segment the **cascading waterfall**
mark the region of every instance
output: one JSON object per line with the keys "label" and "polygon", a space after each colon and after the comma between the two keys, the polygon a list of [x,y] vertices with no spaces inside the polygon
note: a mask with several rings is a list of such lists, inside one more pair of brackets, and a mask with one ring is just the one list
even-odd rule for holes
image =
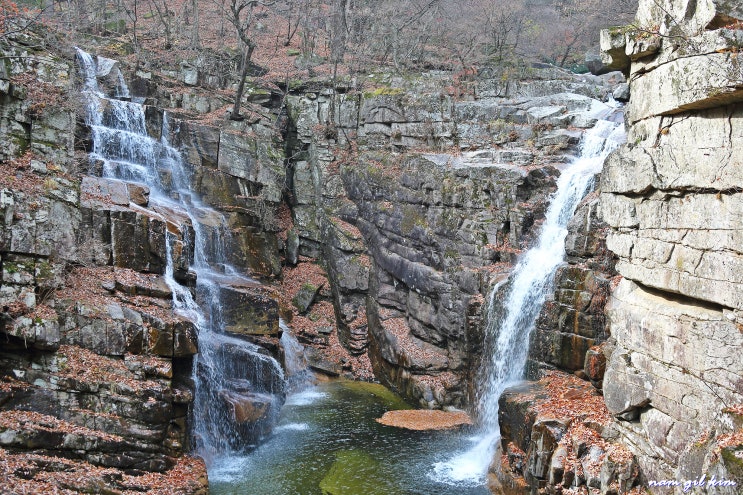
{"label": "cascading waterfall", "polygon": [[[149,209],[152,215],[160,215],[167,224],[165,280],[173,292],[173,304],[176,312],[194,323],[198,330],[199,354],[195,357],[194,370],[195,394],[193,410],[194,450],[209,463],[219,457],[242,451],[247,447],[245,440],[259,434],[253,421],[245,420],[244,408],[266,409],[269,414],[278,412],[284,393],[284,377],[281,365],[256,345],[225,334],[221,311],[220,292],[223,286],[241,287],[255,285],[255,281],[238,274],[226,258],[229,233],[225,219],[220,213],[202,204],[190,190],[191,176],[178,151],[170,145],[170,124],[167,113],[163,113],[162,138],[158,141],[148,136],[144,108],[141,104],[119,99],[129,99],[129,91],[120,73],[113,97],[107,97],[99,88],[97,74],[99,67],[91,55],[78,49],[77,54],[84,82],[83,93],[87,106],[86,122],[91,129],[93,144],[90,160],[103,162],[103,177],[145,183],[150,189]],[[182,273],[178,276],[172,250],[173,242],[192,243],[193,259],[190,267],[178,267]],[[196,274],[195,298],[191,290],[180,284],[189,270]],[[106,59],[100,59],[102,64],[112,64]]]}
{"label": "cascading waterfall", "polygon": [[522,379],[527,359],[530,335],[547,296],[553,291],[552,285],[555,271],[564,259],[564,247],[568,223],[580,201],[592,186],[595,174],[600,173],[605,157],[625,139],[621,123],[599,119],[596,126],[584,133],[580,155],[561,173],[536,245],[525,253],[514,268],[508,283],[496,285],[490,293],[486,332],[484,357],[479,376],[479,416],[481,423],[481,432],[474,440],[474,447],[450,460],[434,464],[432,476],[439,481],[456,485],[474,485],[483,483],[500,438],[498,418],[498,400],[507,387]]}

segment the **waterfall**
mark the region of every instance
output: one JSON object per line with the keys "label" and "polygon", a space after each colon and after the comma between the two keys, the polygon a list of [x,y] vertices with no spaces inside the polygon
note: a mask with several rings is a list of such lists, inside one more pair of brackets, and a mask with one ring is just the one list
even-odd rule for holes
{"label": "waterfall", "polygon": [[[284,398],[284,375],[281,366],[260,347],[224,333],[220,295],[225,286],[237,288],[255,286],[257,282],[240,274],[227,262],[229,231],[224,215],[203,204],[191,190],[191,174],[178,151],[170,145],[171,125],[168,114],[164,112],[160,140],[154,139],[148,135],[144,108],[141,104],[116,98],[130,99],[129,90],[120,73],[114,98],[106,96],[98,86],[96,62],[90,54],[78,49],[77,54],[83,81],[82,93],[86,104],[86,122],[91,130],[93,145],[90,155],[91,162],[103,162],[103,177],[147,184],[150,189],[149,213],[166,221],[166,265],[164,277],[173,294],[173,306],[176,313],[194,323],[198,331],[199,352],[194,359],[193,376],[195,392],[192,414],[194,450],[210,464],[215,459],[242,451],[270,425],[270,416],[277,413]],[[174,266],[173,245],[177,241],[193,247],[193,259],[190,267]],[[189,271],[196,275],[196,286],[194,291],[178,282],[186,281]]]}
{"label": "waterfall", "polygon": [[595,126],[584,133],[580,154],[562,171],[535,246],[523,254],[514,268],[507,283],[496,285],[490,293],[486,323],[484,355],[478,379],[479,397],[478,411],[481,423],[481,430],[472,448],[447,461],[436,463],[431,476],[440,481],[457,485],[474,485],[484,483],[487,470],[493,459],[500,436],[498,417],[498,404],[500,396],[506,388],[522,379],[527,361],[530,335],[547,296],[553,291],[554,272],[563,261],[565,253],[564,247],[568,223],[580,201],[593,185],[594,175],[601,171],[606,155],[624,141],[624,131],[620,123],[600,119]]}

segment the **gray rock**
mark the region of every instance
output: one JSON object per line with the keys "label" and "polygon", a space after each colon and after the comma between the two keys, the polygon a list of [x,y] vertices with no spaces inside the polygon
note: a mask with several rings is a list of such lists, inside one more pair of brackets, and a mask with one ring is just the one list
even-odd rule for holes
{"label": "gray rock", "polygon": [[238,335],[266,335],[279,336],[279,308],[276,296],[266,289],[259,286],[252,287],[244,286],[232,286],[224,285],[219,287],[222,304],[222,315],[226,331]]}
{"label": "gray rock", "polygon": [[686,110],[693,110],[716,107],[736,102],[743,101],[743,75],[730,74],[728,68],[733,63],[729,53],[715,53],[707,55],[703,55],[681,58],[663,64],[632,82],[632,93],[644,95],[640,98],[634,98],[630,100],[628,115],[633,123],[649,117],[664,115]]}
{"label": "gray rock", "polygon": [[584,59],[584,63],[590,72],[591,74],[598,75],[604,74],[612,70],[605,64],[602,58],[599,50],[594,50],[586,52]]}
{"label": "gray rock", "polygon": [[619,84],[613,91],[612,95],[614,99],[621,102],[625,102],[629,101],[630,97],[630,87],[628,83]]}
{"label": "gray rock", "polygon": [[182,79],[185,84],[190,86],[194,86],[198,84],[199,78],[199,73],[196,68],[183,65],[181,70],[182,72]]}
{"label": "gray rock", "polygon": [[316,286],[305,282],[292,300],[292,302],[299,312],[303,314],[306,313],[313,303],[323,286]]}
{"label": "gray rock", "polygon": [[286,248],[286,261],[292,265],[296,265],[298,261],[300,241],[299,235],[297,231],[293,228],[287,233]]}
{"label": "gray rock", "polygon": [[626,46],[625,32],[620,28],[601,29],[600,36],[601,59],[607,69],[621,71],[625,72],[629,69],[630,61],[629,57],[625,54]]}

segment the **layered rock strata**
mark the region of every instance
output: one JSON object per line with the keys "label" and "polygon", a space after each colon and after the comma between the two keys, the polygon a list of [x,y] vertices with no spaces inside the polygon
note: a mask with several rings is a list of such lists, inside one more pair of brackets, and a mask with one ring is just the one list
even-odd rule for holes
{"label": "layered rock strata", "polygon": [[[705,480],[704,493],[738,493],[743,483],[740,405],[743,401],[743,369],[739,358],[743,343],[743,308],[740,206],[743,87],[740,53],[743,13],[738,3],[713,0],[702,2],[641,1],[635,25],[603,34],[605,51],[629,72],[633,96],[628,107],[629,143],[607,160],[602,183],[602,215],[611,228],[606,245],[618,255],[617,271],[624,277],[612,294],[609,314],[611,336],[604,386],[606,403],[626,444],[637,454],[642,473],[649,485],[663,481]],[[708,484],[711,477],[731,481],[738,486]],[[681,494],[682,484],[671,488]]]}
{"label": "layered rock strata", "polygon": [[496,88],[493,80],[484,79],[473,86],[476,99],[457,100],[435,88],[414,93],[393,87],[362,94],[350,92],[335,96],[325,91],[288,97],[290,122],[289,155],[295,157],[290,164],[289,179],[295,235],[302,255],[325,259],[341,342],[355,354],[369,353],[378,379],[425,407],[464,406],[472,402],[472,380],[482,340],[480,318],[483,296],[492,282],[506,274],[517,254],[529,244],[560,166],[575,149],[582,128],[591,127],[604,103],[583,95],[558,91],[569,87],[604,98],[614,83],[624,79],[616,73],[577,84],[569,75],[553,73],[509,88]]}
{"label": "layered rock strata", "polygon": [[545,303],[531,338],[527,376],[536,379],[546,370],[553,369],[576,373],[589,378],[597,387],[601,388],[602,373],[592,369],[597,346],[605,342],[608,336],[605,308],[616,272],[614,268],[616,260],[615,255],[607,249],[605,238],[608,227],[602,218],[598,193],[593,191],[580,203],[568,225],[568,234],[566,240],[566,263],[557,269],[554,282],[555,292]]}
{"label": "layered rock strata", "polygon": [[610,415],[601,396],[591,384],[572,375],[549,370],[538,382],[529,382],[508,390],[502,395],[499,404],[499,421],[502,426],[502,442],[497,454],[489,481],[492,492],[513,495],[541,493],[551,494],[567,493],[637,493],[641,480],[636,458],[631,451],[617,440]]}
{"label": "layered rock strata", "polygon": [[[91,131],[76,118],[75,64],[71,53],[58,54],[43,48],[45,42],[29,32],[3,39],[0,78],[0,133],[11,146],[3,148],[0,184],[0,330],[3,342],[0,352],[0,453],[3,479],[28,491],[205,493],[207,484],[204,462],[184,455],[191,451],[189,409],[193,400],[192,359],[199,349],[195,322],[174,312],[172,287],[166,280],[166,264],[172,259],[174,279],[193,288],[194,226],[188,216],[150,202],[150,190],[142,184],[101,178],[103,162],[87,160]],[[236,267],[266,276],[279,274],[276,212],[283,182],[283,154],[272,149],[273,138],[259,141],[254,133],[267,128],[265,122],[238,124],[218,132],[215,145],[213,127],[187,123],[152,106],[145,107],[147,132],[157,140],[165,134],[189,150],[194,187],[226,215],[233,234],[229,251]],[[224,277],[221,292],[232,308],[224,314],[227,330],[242,338],[267,340],[276,352],[279,323],[277,295],[269,289]],[[246,425],[262,418],[264,405],[249,395],[221,397],[231,404],[236,421]],[[117,62],[102,58],[97,76],[102,87],[120,85],[121,73]],[[218,219],[202,215],[195,220],[200,231],[216,237]],[[170,182],[167,169],[158,171],[163,184]],[[234,352],[243,367],[247,358]],[[273,379],[268,373],[250,379]]]}

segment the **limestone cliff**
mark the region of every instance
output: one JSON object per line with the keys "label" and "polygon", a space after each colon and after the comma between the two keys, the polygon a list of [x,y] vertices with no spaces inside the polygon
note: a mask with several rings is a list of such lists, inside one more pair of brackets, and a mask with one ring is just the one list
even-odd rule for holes
{"label": "limestone cliff", "polygon": [[604,387],[607,408],[616,418],[616,432],[637,455],[646,482],[697,480],[701,477],[733,480],[738,486],[706,487],[699,493],[739,493],[743,482],[743,447],[742,438],[743,368],[740,358],[743,347],[743,252],[741,248],[741,173],[743,133],[743,75],[740,54],[743,12],[739,2],[641,0],[635,25],[602,33],[603,48],[616,65],[629,72],[632,94],[627,114],[628,144],[608,159],[602,181],[601,210],[611,229],[606,244],[618,257],[617,270],[623,278],[611,296],[609,313],[611,338]]}

